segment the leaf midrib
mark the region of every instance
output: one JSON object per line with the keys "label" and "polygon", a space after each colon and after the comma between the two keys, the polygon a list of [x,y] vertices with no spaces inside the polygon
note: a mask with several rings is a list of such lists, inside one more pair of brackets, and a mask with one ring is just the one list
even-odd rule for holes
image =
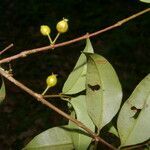
{"label": "leaf midrib", "polygon": [[[102,129],[101,125],[102,125],[103,117],[103,99],[104,95],[102,91],[102,104],[101,115],[102,113],[101,117],[102,119],[100,119],[100,124],[102,124],[98,126],[100,126],[99,129],[98,127],[99,131],[101,126]],[[102,78],[99,78],[100,77],[100,73],[98,70],[98,67],[96,63],[92,57],[91,55],[91,59],[94,63],[98,72],[98,74],[99,76],[98,76],[99,79],[101,84],[102,84],[101,87],[103,87],[103,83],[101,79]]]}

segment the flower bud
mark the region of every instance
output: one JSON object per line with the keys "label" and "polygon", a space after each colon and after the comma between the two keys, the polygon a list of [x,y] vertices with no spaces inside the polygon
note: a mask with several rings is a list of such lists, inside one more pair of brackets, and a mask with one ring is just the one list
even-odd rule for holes
{"label": "flower bud", "polygon": [[46,25],[41,25],[40,30],[41,34],[45,36],[49,35],[51,31],[50,27]]}
{"label": "flower bud", "polygon": [[55,74],[51,74],[53,75],[48,76],[46,80],[47,86],[52,87],[56,85],[57,83],[57,75]]}
{"label": "flower bud", "polygon": [[56,26],[56,28],[59,33],[63,33],[67,32],[68,28],[68,20],[66,19],[62,19],[64,20],[59,21]]}

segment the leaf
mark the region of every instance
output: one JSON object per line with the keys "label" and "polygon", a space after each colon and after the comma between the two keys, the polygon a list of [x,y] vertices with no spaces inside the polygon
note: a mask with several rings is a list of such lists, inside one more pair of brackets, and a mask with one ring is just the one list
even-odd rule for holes
{"label": "leaf", "polygon": [[150,74],[143,79],[135,89],[131,95],[122,107],[118,117],[117,126],[118,130],[121,140],[121,146],[133,145],[139,143],[141,143],[149,139],[150,137]]}
{"label": "leaf", "polygon": [[109,132],[117,136],[118,137],[119,137],[117,129],[112,125],[108,131]]}
{"label": "leaf", "polygon": [[150,139],[143,145],[145,146],[144,150],[150,150]]}
{"label": "leaf", "polygon": [[[75,113],[73,111],[71,115],[72,115],[74,118],[76,113],[76,118],[89,128],[94,132],[95,131],[95,127],[92,121],[88,115],[86,106],[85,95],[80,95],[80,96],[73,98],[72,98],[70,103],[71,103],[74,109]],[[76,150],[86,150],[91,142],[92,138],[82,129],[73,123],[69,121],[69,127],[73,129],[73,132],[71,133],[73,142],[75,149]]]}
{"label": "leaf", "polygon": [[141,2],[150,3],[150,0],[140,0]]}
{"label": "leaf", "polygon": [[0,90],[0,104],[5,98],[6,94],[5,85],[3,79],[2,80],[2,84]]}
{"label": "leaf", "polygon": [[[70,74],[63,87],[62,92],[65,94],[73,94],[78,93],[84,90],[85,90],[85,83],[86,77],[87,63],[86,65],[87,61],[86,56],[82,53],[79,58],[75,66],[73,71]],[[87,39],[86,42],[86,46],[83,52],[92,53],[93,53],[93,49],[91,43],[89,39]]]}
{"label": "leaf", "polygon": [[95,125],[96,125],[99,130],[111,121],[118,111],[121,103],[122,97],[122,91],[120,83],[117,75],[115,71],[109,62],[103,57],[97,54],[86,54],[88,58],[87,71],[87,77],[86,84],[87,92],[86,99],[88,112]]}
{"label": "leaf", "polygon": [[73,146],[69,131],[68,132],[69,128],[67,126],[64,126],[60,127],[55,127],[47,130],[41,133],[32,139],[32,141],[28,144],[27,145],[23,150],[72,150],[74,149]]}

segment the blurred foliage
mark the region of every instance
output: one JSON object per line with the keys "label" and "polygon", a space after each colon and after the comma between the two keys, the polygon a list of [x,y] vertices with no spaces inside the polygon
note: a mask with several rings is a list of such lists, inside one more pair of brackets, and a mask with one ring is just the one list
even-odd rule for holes
{"label": "blurred foliage", "polygon": [[[0,49],[4,48],[11,43],[14,43],[14,48],[3,55],[3,58],[16,54],[26,49],[30,49],[44,46],[50,44],[47,38],[42,36],[39,31],[40,25],[45,24],[49,25],[52,30],[52,37],[56,36],[56,31],[55,27],[56,23],[64,17],[69,18],[69,31],[61,36],[57,42],[63,42],[75,38],[88,32],[93,32],[113,24],[114,23],[148,7],[150,4],[142,3],[136,0],[106,0],[97,0],[93,1],[81,0],[63,0],[61,1],[57,0],[53,1],[43,0],[28,0],[24,1],[14,0],[1,0],[0,3]],[[134,88],[150,71],[149,63],[150,64],[149,56],[150,58],[149,46],[150,40],[149,35],[150,31],[149,24],[150,18],[148,13],[135,19],[116,29],[109,31],[91,39],[96,53],[98,53],[102,55],[110,61],[116,70],[123,86],[124,98],[125,100],[130,95]],[[31,97],[20,90],[10,83],[6,82],[7,97],[5,102],[0,107],[0,149],[4,150],[13,149],[17,150],[21,148],[33,137],[42,131],[56,125],[64,124],[66,120],[56,113],[37,102]],[[45,80],[47,76],[53,72],[59,74],[58,79],[59,83],[57,87],[52,89],[51,93],[57,93],[61,91],[62,86],[73,67],[85,45],[85,40],[77,43],[50,51],[29,56],[29,57],[17,60],[12,62],[14,77],[26,84],[26,85],[39,93],[43,91],[46,85]],[[66,111],[66,105],[55,100],[51,100],[55,105]],[[4,68],[8,68],[8,64],[4,64]]]}

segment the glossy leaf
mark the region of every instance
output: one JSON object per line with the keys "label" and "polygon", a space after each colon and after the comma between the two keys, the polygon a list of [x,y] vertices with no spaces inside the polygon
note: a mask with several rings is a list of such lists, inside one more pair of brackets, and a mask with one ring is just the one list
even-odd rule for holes
{"label": "glossy leaf", "polygon": [[[73,118],[74,117],[76,116],[77,120],[79,120],[80,121],[94,132],[95,130],[95,126],[92,121],[88,115],[87,110],[85,99],[85,95],[80,95],[80,96],[73,98],[72,98],[70,103],[71,103],[74,109],[75,113],[75,115],[73,111],[72,113]],[[71,133],[72,137],[73,145],[74,143],[75,150],[86,150],[91,142],[92,138],[82,129],[73,123],[71,122],[69,122],[69,127],[73,129],[73,132]]]}
{"label": "glossy leaf", "polygon": [[124,104],[122,107],[120,112],[118,118],[117,126],[118,130],[121,140],[121,146],[134,145],[134,144],[141,143],[149,139],[150,137],[150,74],[144,78],[135,89],[129,98]]}
{"label": "glossy leaf", "polygon": [[115,71],[109,62],[103,57],[97,54],[86,54],[88,58],[87,70],[87,74],[86,87],[87,91],[86,100],[87,104],[88,112],[95,125],[96,125],[98,129],[102,129],[105,125],[109,123],[119,110],[122,98],[122,91],[120,83],[117,75]]}
{"label": "glossy leaf", "polygon": [[150,3],[150,0],[140,0],[141,2]]}
{"label": "glossy leaf", "polygon": [[69,131],[69,128],[67,126],[64,126],[60,127],[55,127],[47,130],[41,133],[32,139],[32,141],[28,144],[27,145],[23,150],[72,150],[74,149],[73,146],[71,138]]}
{"label": "glossy leaf", "polygon": [[[84,90],[85,90],[85,82],[86,78],[87,64],[86,65],[87,61],[87,60],[84,54],[82,53],[79,58],[76,64],[74,69],[73,70],[70,74],[68,78],[65,83],[63,88],[62,91],[65,94],[73,94],[78,93]],[[91,43],[89,39],[87,39],[86,42],[86,46],[83,52],[89,53],[93,53],[93,49]]]}
{"label": "glossy leaf", "polygon": [[6,94],[5,85],[3,79],[2,80],[2,84],[0,90],[0,104],[5,98]]}

